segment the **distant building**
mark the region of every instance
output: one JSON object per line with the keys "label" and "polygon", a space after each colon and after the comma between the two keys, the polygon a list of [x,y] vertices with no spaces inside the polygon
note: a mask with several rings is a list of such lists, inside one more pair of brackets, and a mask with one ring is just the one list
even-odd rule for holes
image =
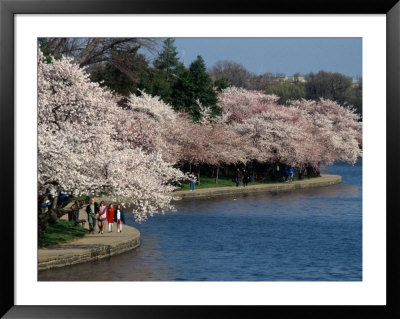
{"label": "distant building", "polygon": [[300,82],[305,83],[306,81],[304,77],[302,76],[290,76],[288,77],[284,77],[283,80],[285,82]]}

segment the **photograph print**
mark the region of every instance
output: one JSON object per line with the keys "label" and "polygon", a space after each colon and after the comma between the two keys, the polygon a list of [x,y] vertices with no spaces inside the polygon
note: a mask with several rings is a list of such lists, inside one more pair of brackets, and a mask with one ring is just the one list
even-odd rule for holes
{"label": "photograph print", "polygon": [[38,281],[255,281],[272,282],[279,281],[346,282],[363,280],[362,253],[362,157],[363,151],[362,38],[37,38],[37,147]]}

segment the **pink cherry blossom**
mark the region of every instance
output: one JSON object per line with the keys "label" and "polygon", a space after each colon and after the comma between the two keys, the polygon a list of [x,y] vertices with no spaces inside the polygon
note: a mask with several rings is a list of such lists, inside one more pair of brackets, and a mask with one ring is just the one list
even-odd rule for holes
{"label": "pink cherry blossom", "polygon": [[[95,83],[90,82],[88,74],[68,59],[55,60],[50,64],[45,63],[39,53],[38,70],[38,185],[39,195],[44,194],[50,185],[56,185],[58,189],[75,194],[90,194],[101,191],[108,191],[114,201],[122,202],[133,207],[133,213],[138,221],[145,220],[148,215],[172,209],[170,192],[175,189],[167,183],[184,178],[183,174],[162,159],[161,153],[153,149],[145,150],[146,145],[135,145],[131,141],[120,137],[119,130],[124,123],[122,119],[129,118],[128,112],[117,105],[117,99],[112,94]],[[148,145],[153,144],[150,139]],[[136,136],[133,140],[140,138]]]}

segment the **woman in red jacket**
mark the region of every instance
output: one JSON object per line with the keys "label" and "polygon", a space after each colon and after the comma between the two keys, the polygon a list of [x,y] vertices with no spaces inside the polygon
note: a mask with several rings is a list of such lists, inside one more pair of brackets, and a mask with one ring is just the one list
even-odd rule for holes
{"label": "woman in red jacket", "polygon": [[114,219],[114,211],[115,211],[113,206],[114,205],[110,204],[107,210],[107,216],[109,232],[112,232],[112,230]]}

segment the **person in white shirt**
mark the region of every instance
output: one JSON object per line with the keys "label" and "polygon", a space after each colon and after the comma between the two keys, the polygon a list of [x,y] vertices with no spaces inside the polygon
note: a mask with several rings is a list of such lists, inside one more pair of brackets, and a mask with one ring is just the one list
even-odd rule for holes
{"label": "person in white shirt", "polygon": [[121,204],[118,204],[115,210],[114,216],[114,220],[117,224],[117,232],[122,232],[122,224],[125,224],[125,216],[124,211],[122,208]]}

